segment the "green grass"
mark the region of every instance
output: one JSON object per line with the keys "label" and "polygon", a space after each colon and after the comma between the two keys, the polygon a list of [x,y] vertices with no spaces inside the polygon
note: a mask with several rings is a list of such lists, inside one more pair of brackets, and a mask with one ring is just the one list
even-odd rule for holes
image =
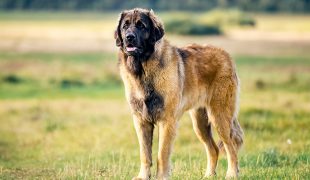
{"label": "green grass", "polygon": [[[103,98],[100,103],[96,100],[58,101],[21,101],[26,107],[12,106],[5,112],[1,112],[1,120],[10,120],[1,123],[6,125],[1,127],[1,137],[6,137],[1,140],[1,155],[0,164],[2,168],[1,176],[14,179],[19,176],[25,177],[30,179],[44,177],[53,177],[74,179],[79,178],[83,179],[96,178],[126,179],[135,175],[138,168],[138,153],[137,144],[129,112],[123,111],[116,113],[114,108],[126,106],[125,102],[116,100],[106,102]],[[309,174],[309,157],[310,153],[309,134],[300,129],[309,126],[309,112],[293,113],[286,113],[261,109],[243,109],[240,114],[240,119],[246,134],[246,140],[245,145],[240,155],[241,178],[247,179],[284,178],[307,178]],[[206,159],[202,146],[196,138],[191,128],[190,120],[187,115],[180,122],[179,134],[175,144],[173,158],[174,169],[172,179],[200,179],[206,164]],[[221,158],[218,169],[218,177],[223,178],[225,173],[226,165],[225,159]],[[99,112],[93,109],[99,104],[108,104],[109,108]],[[292,145],[287,143],[287,139],[291,139]],[[157,143],[155,143],[154,154],[156,154]],[[79,109],[82,104],[88,108]],[[65,107],[69,104],[76,107]],[[121,133],[115,129],[122,129]]]}
{"label": "green grass", "polygon": [[83,97],[98,98],[96,97],[116,98],[123,94],[123,89],[121,88],[121,82],[116,65],[117,61],[116,55],[111,53],[80,53],[75,54],[31,53],[24,53],[2,52],[0,55],[0,70],[1,68],[0,79],[1,86],[0,93],[0,98],[4,99],[33,98],[44,98]]}

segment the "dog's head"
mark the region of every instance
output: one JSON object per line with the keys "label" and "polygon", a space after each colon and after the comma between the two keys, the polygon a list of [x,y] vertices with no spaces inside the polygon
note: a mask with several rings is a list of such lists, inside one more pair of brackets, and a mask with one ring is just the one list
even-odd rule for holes
{"label": "dog's head", "polygon": [[149,10],[136,8],[131,10],[123,11],[120,15],[118,25],[115,34],[116,45],[120,47],[123,52],[124,52],[129,56],[145,56],[149,55],[154,52],[154,47],[155,43],[163,37],[164,33],[163,25],[162,24],[155,15],[153,11]]}

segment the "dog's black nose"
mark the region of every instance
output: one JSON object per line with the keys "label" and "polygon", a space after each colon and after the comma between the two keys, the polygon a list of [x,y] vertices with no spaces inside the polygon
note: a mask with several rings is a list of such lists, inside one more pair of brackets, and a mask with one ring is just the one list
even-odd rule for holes
{"label": "dog's black nose", "polygon": [[126,35],[126,37],[127,41],[128,39],[128,42],[132,42],[135,38],[134,34],[130,34],[132,33]]}

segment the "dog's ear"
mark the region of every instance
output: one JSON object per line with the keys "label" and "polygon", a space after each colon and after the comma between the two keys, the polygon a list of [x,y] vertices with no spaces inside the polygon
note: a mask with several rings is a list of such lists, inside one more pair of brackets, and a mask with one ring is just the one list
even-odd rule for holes
{"label": "dog's ear", "polygon": [[118,20],[118,24],[116,29],[114,33],[114,37],[116,42],[116,46],[121,47],[123,43],[123,41],[121,35],[121,24],[125,15],[126,15],[126,11],[122,11],[124,12],[120,13]]}
{"label": "dog's ear", "polygon": [[159,19],[154,13],[152,9],[149,12],[149,16],[152,22],[153,26],[153,39],[154,43],[159,40],[164,36],[164,28],[162,23]]}

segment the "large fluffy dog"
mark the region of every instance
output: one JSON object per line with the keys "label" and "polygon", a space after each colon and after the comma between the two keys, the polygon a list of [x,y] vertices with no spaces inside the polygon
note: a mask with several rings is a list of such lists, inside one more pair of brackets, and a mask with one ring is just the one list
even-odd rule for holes
{"label": "large fluffy dog", "polygon": [[[181,48],[170,45],[168,41],[163,39],[164,33],[163,25],[154,14],[153,11],[142,9],[133,9],[121,13],[115,35],[116,43],[119,48],[119,68],[125,86],[126,96],[132,110],[134,124],[140,145],[140,152],[141,166],[139,174],[133,179],[150,179],[152,161],[152,143],[154,126],[157,125],[159,129],[159,147],[157,163],[157,179],[167,179],[170,171],[169,162],[172,144],[176,133],[177,123],[184,112],[189,109],[194,129],[200,141],[204,144],[208,158],[206,176],[214,176],[220,148],[225,149],[228,161],[228,168],[226,177],[236,177],[238,173],[238,163],[237,152],[241,145],[243,133],[237,120],[237,106],[239,84],[234,63],[226,52],[218,48],[209,46],[191,45]],[[222,142],[217,146],[212,137],[211,125],[217,132]]]}

